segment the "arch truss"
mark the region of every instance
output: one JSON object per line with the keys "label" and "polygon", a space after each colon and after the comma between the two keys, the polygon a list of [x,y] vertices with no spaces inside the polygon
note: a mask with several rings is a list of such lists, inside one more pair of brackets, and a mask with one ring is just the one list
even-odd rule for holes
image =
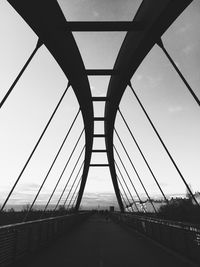
{"label": "arch truss", "polygon": [[[67,22],[56,0],[34,1],[36,0],[7,0],[38,36],[38,42],[35,49],[3,100],[1,102],[1,108],[5,103],[8,97],[34,55],[41,46],[45,45],[57,62],[69,81],[66,90],[71,86],[73,89],[79,103],[80,108],[73,123],[81,110],[84,124],[85,138],[85,145],[82,150],[81,155],[84,151],[84,160],[79,171],[80,172],[82,167],[82,175],[77,184],[76,191],[79,185],[79,190],[75,199],[75,207],[77,211],[80,205],[87,179],[88,173],[90,167],[109,167],[115,192],[120,209],[123,213],[125,205],[133,209],[134,198],[131,204],[131,200],[127,197],[128,203],[123,196],[122,192],[119,188],[122,184],[116,172],[116,163],[114,157],[114,152],[118,154],[117,150],[113,143],[113,137],[115,132],[125,151],[126,150],[115,127],[115,121],[118,110],[127,127],[129,127],[122,113],[119,108],[120,102],[125,90],[129,86],[162,144],[184,183],[189,190],[187,183],[152,122],[140,100],[136,94],[130,81],[139,66],[152,47],[157,44],[165,53],[173,65],[173,62],[166,50],[162,42],[161,38],[163,34],[175,20],[193,0],[143,0],[132,22]],[[73,31],[91,32],[127,31],[127,33],[116,60],[113,69],[86,69],[75,41],[72,34]],[[110,80],[106,97],[92,97],[89,83],[88,76],[109,76]],[[91,164],[91,157],[92,153],[106,153],[108,158],[108,164]],[[93,106],[93,102],[105,102],[105,112],[103,117],[94,117]],[[102,150],[93,150],[93,138],[105,138],[106,149]],[[94,121],[103,121],[105,126],[105,133],[101,134],[94,134]],[[132,136],[153,176],[155,181],[165,200],[167,201],[166,197],[138,144],[134,136]],[[199,106],[199,100],[177,68],[177,66],[174,66],[188,88],[188,89]],[[143,183],[132,162],[131,163],[150,201],[151,201],[148,192]],[[10,193],[2,208],[3,209],[6,204],[16,185],[16,183]],[[23,173],[23,169],[16,182],[17,183]],[[32,156],[31,154],[29,159],[26,163],[24,169]],[[43,182],[44,184],[48,176],[48,173]],[[38,143],[32,153],[34,153]],[[59,150],[54,160],[59,154]],[[51,199],[47,203],[46,209]],[[131,160],[127,152],[130,162]],[[51,172],[52,165],[49,170]],[[152,203],[154,210],[156,210]]]}

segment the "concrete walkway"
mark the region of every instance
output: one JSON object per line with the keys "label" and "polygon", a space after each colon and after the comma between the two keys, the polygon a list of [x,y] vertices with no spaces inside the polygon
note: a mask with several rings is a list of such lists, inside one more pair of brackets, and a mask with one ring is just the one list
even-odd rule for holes
{"label": "concrete walkway", "polygon": [[131,233],[110,221],[107,221],[102,217],[98,215],[94,215],[87,221],[66,236],[60,239],[47,249],[42,251],[42,252],[24,263],[20,263],[20,267],[67,267],[147,267],[145,266],[154,267],[187,267],[194,266],[183,260],[179,257],[168,252],[153,242],[137,234]]}

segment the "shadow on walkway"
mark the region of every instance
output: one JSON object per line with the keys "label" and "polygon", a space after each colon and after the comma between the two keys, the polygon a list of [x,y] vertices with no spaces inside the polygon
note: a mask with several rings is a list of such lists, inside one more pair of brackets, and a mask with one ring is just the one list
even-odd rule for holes
{"label": "shadow on walkway", "polygon": [[14,266],[27,267],[45,267],[43,266],[54,267],[144,267],[148,266],[157,267],[186,267],[195,266],[183,260],[182,258],[172,254],[150,240],[144,238],[138,234],[131,233],[125,230],[111,221],[100,215],[96,214],[86,221],[71,232],[66,236],[57,241],[48,248],[38,253],[22,263]]}

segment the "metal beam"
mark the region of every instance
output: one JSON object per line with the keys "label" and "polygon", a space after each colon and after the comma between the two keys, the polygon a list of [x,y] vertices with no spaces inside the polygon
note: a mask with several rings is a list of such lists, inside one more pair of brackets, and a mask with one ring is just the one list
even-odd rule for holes
{"label": "metal beam", "polygon": [[140,31],[144,30],[144,23],[139,21],[69,21],[71,22],[68,21],[64,30],[76,32],[74,31],[83,32],[103,32],[116,31],[118,32],[123,31],[127,32],[128,31]]}
{"label": "metal beam", "polygon": [[86,72],[87,75],[90,76],[108,76],[120,74],[118,73],[120,72],[114,69],[87,69]]}
{"label": "metal beam", "polygon": [[104,134],[95,134],[94,133],[93,138],[105,138],[106,135]]}
{"label": "metal beam", "polygon": [[[79,208],[88,175],[91,153],[93,142],[94,123],[93,122],[93,109],[92,98],[88,78],[85,71],[85,67],[81,56],[72,33],[69,31],[65,31],[67,22],[57,1],[48,1],[48,9],[47,6],[47,1],[8,0],[8,1],[29,25],[49,51],[55,59],[68,79],[74,91],[81,109],[84,124],[85,132],[86,149],[85,150],[85,161],[79,194],[76,205],[76,209]],[[45,19],[43,18],[45,13]]]}
{"label": "metal beam", "polygon": [[[150,0],[143,0],[141,5],[135,16],[134,20],[143,21],[148,21],[148,27],[145,27],[143,31],[135,32],[128,32],[126,36],[114,65],[114,69],[120,69],[120,75],[115,75],[111,76],[108,88],[107,95],[109,99],[105,106],[105,112],[106,122],[105,120],[106,148],[108,151],[108,161],[110,165],[111,174],[114,186],[118,187],[116,179],[116,173],[115,168],[113,165],[114,158],[113,151],[113,131],[117,112],[120,102],[129,81],[145,57],[159,39],[174,21],[193,0],[164,0],[160,1]],[[117,192],[119,198],[121,198],[120,192]]]}
{"label": "metal beam", "polygon": [[103,101],[101,102],[105,101],[108,101],[108,97],[92,97],[92,101],[94,102],[94,101],[99,102]]}
{"label": "metal beam", "polygon": [[107,119],[104,117],[94,117],[94,121],[105,121]]}
{"label": "metal beam", "polygon": [[107,150],[92,150],[92,153],[107,153]]}
{"label": "metal beam", "polygon": [[109,164],[90,164],[90,167],[109,167]]}

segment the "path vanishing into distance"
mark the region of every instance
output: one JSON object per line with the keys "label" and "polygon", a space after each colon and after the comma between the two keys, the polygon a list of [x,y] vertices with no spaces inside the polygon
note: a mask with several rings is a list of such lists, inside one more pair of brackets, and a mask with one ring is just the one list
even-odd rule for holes
{"label": "path vanishing into distance", "polygon": [[62,237],[47,248],[29,258],[29,260],[18,263],[20,267],[42,267],[46,266],[51,267],[103,267],[142,267],[146,266],[159,267],[183,267],[198,266],[191,263],[181,257],[165,249],[159,245],[135,232],[125,229],[99,214],[95,214],[69,233]]}

